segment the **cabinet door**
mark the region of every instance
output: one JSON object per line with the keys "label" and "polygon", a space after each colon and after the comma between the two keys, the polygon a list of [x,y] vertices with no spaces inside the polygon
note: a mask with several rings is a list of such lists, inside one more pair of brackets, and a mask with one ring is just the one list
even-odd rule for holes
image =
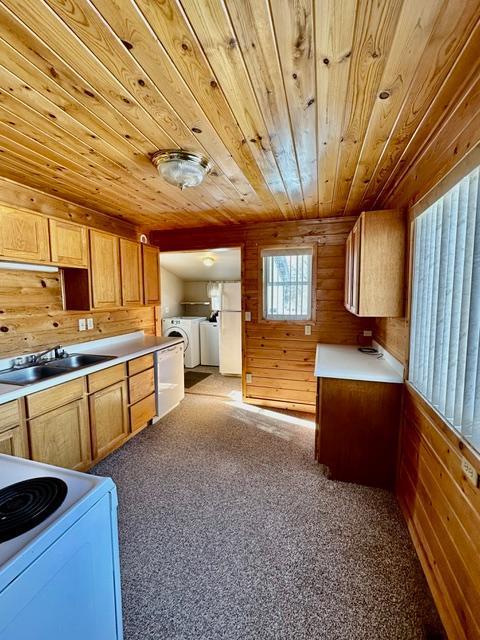
{"label": "cabinet door", "polygon": [[92,450],[94,459],[101,457],[119,446],[128,434],[129,429],[128,412],[127,386],[124,380],[92,394],[89,399],[90,418],[92,437]]}
{"label": "cabinet door", "polygon": [[25,426],[16,426],[0,433],[0,453],[24,458],[28,458],[28,441]]}
{"label": "cabinet door", "polygon": [[123,306],[136,305],[141,305],[143,302],[142,262],[141,244],[121,238],[120,243],[121,276],[122,282],[122,302]]}
{"label": "cabinet door", "polygon": [[89,426],[84,399],[80,399],[35,418],[29,420],[29,430],[32,459],[38,461],[75,470],[83,470],[89,467],[91,462],[91,450]]}
{"label": "cabinet door", "polygon": [[93,308],[117,307],[121,305],[120,265],[119,246],[119,238],[113,235],[94,230],[90,230],[90,250]]}
{"label": "cabinet door", "polygon": [[351,294],[350,292],[351,306],[350,310],[357,315],[359,311],[359,290],[360,284],[359,280],[360,272],[361,244],[361,219],[355,225],[352,231],[351,241],[352,245],[351,250],[351,263],[350,268],[351,276],[350,280],[351,284]]}
{"label": "cabinet door", "polygon": [[160,284],[159,261],[159,251],[154,247],[142,245],[143,251],[143,270],[144,298],[145,304],[160,304]]}
{"label": "cabinet door", "polygon": [[353,235],[349,234],[346,241],[345,254],[345,272],[344,295],[344,304],[347,310],[351,311],[352,303],[352,298],[351,294],[352,290],[352,273],[351,269],[352,265],[352,236]]}
{"label": "cabinet door", "polygon": [[41,262],[50,262],[50,255],[48,225],[48,219],[40,215],[16,210],[0,206],[0,255],[6,258],[11,258],[28,261]]}
{"label": "cabinet door", "polygon": [[49,221],[52,262],[62,265],[84,267],[88,267],[88,245],[87,228],[73,223],[50,219]]}

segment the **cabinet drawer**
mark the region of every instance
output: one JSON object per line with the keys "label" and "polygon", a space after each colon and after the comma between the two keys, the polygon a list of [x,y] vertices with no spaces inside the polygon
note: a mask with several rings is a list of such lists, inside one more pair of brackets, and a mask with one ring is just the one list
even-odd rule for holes
{"label": "cabinet drawer", "polygon": [[133,432],[143,426],[156,415],[155,393],[151,395],[130,407],[130,419],[131,431]]}
{"label": "cabinet drawer", "polygon": [[131,404],[135,403],[144,398],[152,394],[155,390],[154,369],[152,368],[137,374],[129,378],[129,400]]}
{"label": "cabinet drawer", "polygon": [[154,359],[153,354],[148,354],[143,356],[129,361],[128,364],[128,372],[130,376],[150,368],[154,366]]}
{"label": "cabinet drawer", "polygon": [[84,376],[66,383],[55,386],[45,390],[33,394],[27,397],[27,403],[28,419],[42,414],[73,401],[82,397],[84,393]]}
{"label": "cabinet drawer", "polygon": [[124,379],[126,375],[125,369],[125,365],[122,363],[92,374],[88,376],[88,389],[90,393],[107,387]]}
{"label": "cabinet drawer", "polygon": [[0,431],[2,431],[13,426],[20,424],[20,415],[18,401],[15,400],[10,402],[0,405]]}

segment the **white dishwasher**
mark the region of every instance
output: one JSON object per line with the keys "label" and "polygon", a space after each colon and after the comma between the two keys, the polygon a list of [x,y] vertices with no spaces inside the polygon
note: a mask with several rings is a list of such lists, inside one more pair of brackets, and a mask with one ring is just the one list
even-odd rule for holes
{"label": "white dishwasher", "polygon": [[155,367],[156,401],[157,419],[160,419],[168,413],[179,404],[184,397],[184,345],[182,341],[181,343],[157,351],[155,355]]}

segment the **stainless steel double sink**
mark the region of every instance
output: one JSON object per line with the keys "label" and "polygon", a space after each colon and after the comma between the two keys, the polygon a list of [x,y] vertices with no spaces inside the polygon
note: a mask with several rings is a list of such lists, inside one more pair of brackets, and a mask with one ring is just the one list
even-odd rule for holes
{"label": "stainless steel double sink", "polygon": [[0,383],[22,386],[24,386],[67,373],[86,367],[104,362],[115,358],[115,356],[84,354],[73,354],[63,358],[61,358],[39,364],[16,369],[12,369],[0,372]]}

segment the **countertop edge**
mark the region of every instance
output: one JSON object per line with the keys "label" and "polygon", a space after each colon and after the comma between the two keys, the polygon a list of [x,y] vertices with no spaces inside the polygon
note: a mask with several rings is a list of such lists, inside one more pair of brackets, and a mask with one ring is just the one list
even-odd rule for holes
{"label": "countertop edge", "polygon": [[[352,380],[370,382],[375,382],[393,384],[403,384],[404,378],[386,358],[381,361],[381,370],[378,372],[367,371],[349,370],[347,366],[338,368],[338,365],[327,365],[318,363],[319,355],[322,347],[332,349],[339,348],[339,359],[347,353],[347,349],[351,349],[350,357],[357,357],[356,351],[359,347],[355,345],[337,345],[318,343],[316,349],[314,373],[315,378],[325,378],[343,380]],[[382,353],[386,354],[389,358],[393,358],[386,350],[382,349]]]}
{"label": "countertop edge", "polygon": [[[154,352],[162,350],[183,342],[183,339],[171,338],[162,338],[163,343],[139,349],[131,353],[113,357],[109,360],[53,377],[43,381],[24,386],[14,385],[7,385],[12,387],[11,391],[0,392],[0,405],[40,391],[42,391],[58,385],[102,370]],[[85,352],[84,347],[81,351]],[[105,351],[105,347],[101,350]]]}

